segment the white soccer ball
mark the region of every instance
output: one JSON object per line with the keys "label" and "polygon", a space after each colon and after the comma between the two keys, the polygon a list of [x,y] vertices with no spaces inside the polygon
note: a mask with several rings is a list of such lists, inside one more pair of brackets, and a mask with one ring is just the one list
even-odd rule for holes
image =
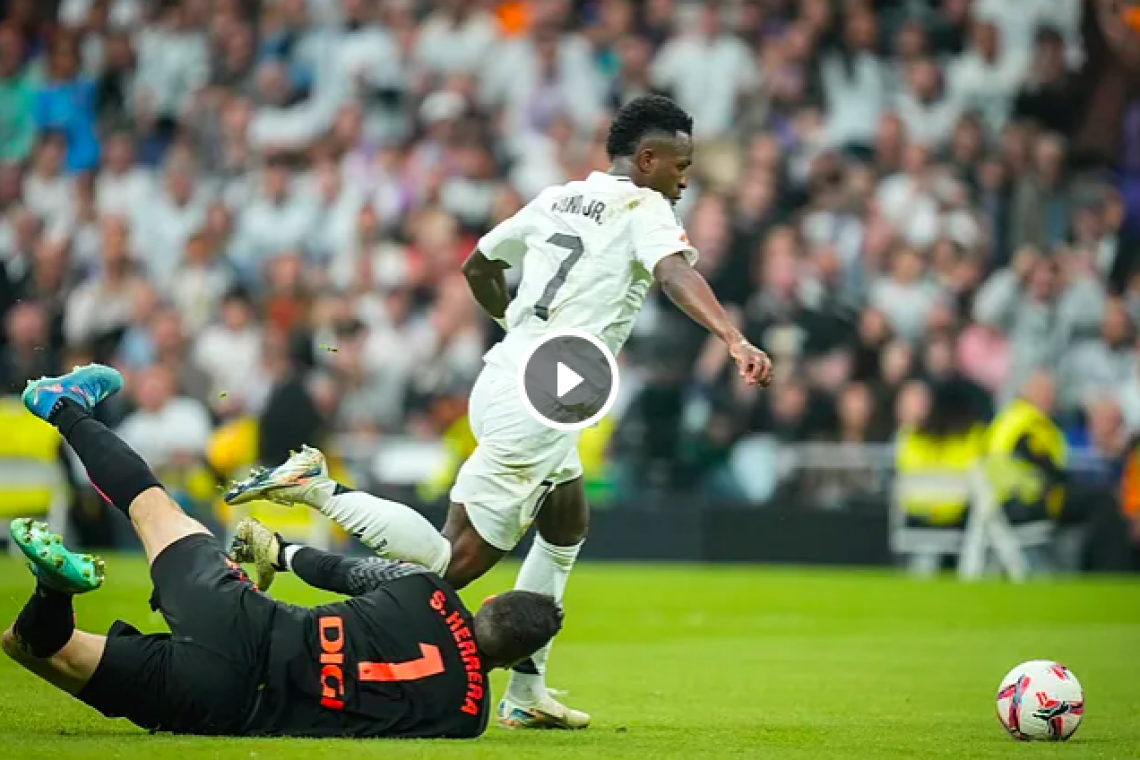
{"label": "white soccer ball", "polygon": [[1016,739],[1024,741],[1038,740],[1063,741],[1071,737],[1080,725],[1084,714],[1084,699],[1082,687],[1073,673],[1057,662],[1046,660],[1033,660],[1018,665],[1001,681],[996,700],[998,717],[1007,732]]}

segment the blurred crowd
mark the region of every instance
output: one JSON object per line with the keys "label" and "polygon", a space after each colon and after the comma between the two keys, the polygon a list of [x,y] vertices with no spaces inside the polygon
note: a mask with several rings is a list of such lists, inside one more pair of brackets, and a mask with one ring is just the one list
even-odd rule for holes
{"label": "blurred crowd", "polygon": [[882,442],[931,413],[931,384],[954,379],[984,419],[1045,368],[1055,388],[1052,412],[1075,432],[1109,452],[1140,427],[1140,276],[1140,113],[1135,89],[1082,0],[594,0],[0,0],[0,386],[14,394],[31,378],[94,358],[128,373],[128,394],[107,414],[155,466],[204,458],[219,426],[258,419],[263,461],[332,432],[440,439],[463,420],[466,395],[497,328],[475,308],[457,269],[479,235],[545,188],[607,167],[603,141],[613,109],[643,92],[668,93],[697,118],[698,166],[680,212],[701,255],[700,267],[753,341],[774,355],[779,376],[768,393],[745,393],[733,383],[723,353],[668,305],[651,301],[625,355],[624,393],[608,449],[638,472],[697,476],[751,432],[766,431],[784,441]]}

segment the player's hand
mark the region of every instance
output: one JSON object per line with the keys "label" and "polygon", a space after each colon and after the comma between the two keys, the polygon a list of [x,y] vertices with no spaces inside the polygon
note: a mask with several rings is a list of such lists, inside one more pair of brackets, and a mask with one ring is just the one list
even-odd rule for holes
{"label": "player's hand", "polygon": [[737,365],[741,376],[749,385],[759,385],[766,388],[770,383],[772,378],[772,362],[767,354],[742,337],[729,344],[729,353]]}

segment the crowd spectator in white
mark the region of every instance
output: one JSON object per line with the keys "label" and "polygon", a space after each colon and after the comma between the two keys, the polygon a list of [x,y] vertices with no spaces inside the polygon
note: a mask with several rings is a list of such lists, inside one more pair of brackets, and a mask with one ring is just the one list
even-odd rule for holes
{"label": "crowd spectator in white", "polygon": [[131,222],[132,232],[131,244],[137,258],[161,287],[167,289],[173,286],[172,276],[178,265],[186,242],[204,223],[210,196],[196,176],[196,168],[184,160],[173,159],[168,162],[160,185],[144,203],[134,208]]}
{"label": "crowd spectator in white", "polygon": [[908,68],[902,88],[896,100],[895,107],[906,128],[909,139],[920,145],[936,150],[945,146],[948,142],[952,131],[962,112],[962,105],[946,85],[943,74],[935,62],[927,57],[916,61]]}
{"label": "crowd spectator in white", "polygon": [[101,226],[100,265],[96,274],[80,284],[71,292],[66,305],[63,328],[65,340],[71,345],[83,345],[107,338],[128,327],[134,315],[135,306],[143,291],[152,289],[131,257],[129,228],[125,220],[117,217],[105,217]]}
{"label": "crowd spectator in white", "polygon": [[255,280],[264,261],[273,255],[302,246],[310,234],[317,220],[315,204],[311,198],[295,191],[291,174],[283,163],[271,162],[262,169],[257,186],[250,199],[238,213],[235,235],[230,253],[246,280]]}
{"label": "crowd spectator in white", "polygon": [[176,2],[155,5],[156,19],[140,28],[136,43],[138,62],[133,98],[136,117],[152,122],[173,121],[188,104],[190,96],[208,80],[211,63],[205,33],[195,26],[190,5]]}
{"label": "crowd spectator in white", "polygon": [[1078,337],[1061,360],[1058,375],[1058,405],[1063,410],[1074,411],[1093,398],[1113,396],[1118,390],[1127,387],[1137,364],[1136,331],[1124,304],[1119,299],[1110,299],[1106,302],[1099,334]]}
{"label": "crowd spectator in white", "polygon": [[195,399],[178,394],[175,376],[170,369],[159,363],[146,369],[133,380],[132,387],[137,409],[126,417],[117,430],[118,434],[147,461],[151,467],[158,469],[173,465],[193,463],[204,457],[212,428],[212,422],[208,411],[204,405]]}
{"label": "crowd spectator in white", "polygon": [[877,55],[878,27],[874,14],[867,8],[848,13],[844,20],[841,40],[836,49],[824,54],[820,64],[822,91],[826,105],[828,138],[834,145],[852,144],[869,147],[872,143],[882,113],[891,101],[890,76],[882,59]]}
{"label": "crowd spectator in white", "polygon": [[396,4],[377,3],[372,0],[342,0],[343,19],[335,45],[328,48],[333,60],[326,76],[317,87],[317,99],[338,105],[344,98],[359,97],[370,104],[366,117],[365,131],[372,137],[383,140],[399,140],[406,136],[404,93],[409,84],[400,41],[378,14]]}
{"label": "crowd spectator in white", "polygon": [[255,85],[257,106],[245,121],[246,112],[232,109],[228,114],[229,126],[226,143],[236,143],[246,136],[250,147],[257,151],[272,152],[286,152],[304,149],[325,131],[334,117],[341,96],[317,88],[308,97],[297,102],[286,64],[277,60],[270,60],[260,64],[256,72]]}
{"label": "crowd spectator in white", "polygon": [[952,97],[956,98],[964,110],[979,113],[990,130],[1000,130],[1008,118],[1018,87],[1023,80],[1028,63],[1023,57],[1013,53],[1002,43],[998,27],[992,22],[981,20],[974,23],[969,48],[950,64],[947,71],[947,86]]}
{"label": "crowd spectator in white", "polygon": [[922,144],[911,144],[903,150],[901,170],[883,180],[877,188],[876,195],[878,209],[884,220],[910,244],[924,246],[933,243],[940,233],[941,227],[942,198],[947,189],[948,178],[931,161],[931,150]]}
{"label": "crowd spectator in white", "polygon": [[61,134],[49,133],[42,136],[34,151],[30,169],[23,182],[23,199],[28,208],[50,229],[57,228],[72,216],[73,179],[65,170],[66,142]]}
{"label": "crowd spectator in white", "polygon": [[1061,266],[1056,259],[1042,256],[1036,249],[1024,248],[1017,254],[1011,267],[995,273],[980,289],[974,307],[974,317],[979,322],[999,328],[1010,336],[1011,366],[1002,400],[1009,399],[1034,371],[1042,367],[1054,367],[1058,357],[1063,355],[1074,338],[1097,328],[1104,308],[1104,290],[1093,276]]}
{"label": "crowd spectator in white", "polygon": [[902,246],[893,253],[885,275],[879,277],[872,284],[869,295],[870,305],[885,315],[891,328],[896,335],[915,342],[920,340],[926,328],[927,316],[944,296],[938,285],[924,276],[925,263],[919,253],[911,246]]}
{"label": "crowd spectator in white", "polygon": [[247,401],[245,395],[255,384],[262,348],[262,330],[258,323],[248,294],[240,290],[232,290],[223,298],[217,321],[203,329],[194,346],[194,359],[197,365],[211,377],[211,400],[221,400],[226,407],[241,408]]}
{"label": "crowd spectator in white", "polygon": [[677,35],[661,49],[652,69],[652,80],[656,87],[672,95],[690,113],[702,115],[694,124],[695,136],[704,139],[719,138],[729,133],[737,116],[739,99],[756,85],[763,72],[757,72],[751,62],[752,57],[747,47],[729,26],[724,12],[712,5],[703,5],[696,19],[677,18]]}
{"label": "crowd spectator in white", "polygon": [[358,217],[366,202],[365,196],[359,187],[349,185],[338,166],[331,161],[320,161],[305,178],[302,187],[297,190],[298,204],[302,200],[311,205],[312,209],[304,246],[313,258],[320,261],[329,262],[344,254],[351,248]]}
{"label": "crowd spectator in white", "polygon": [[86,21],[92,11],[99,5],[105,5],[109,23],[112,27],[120,29],[133,27],[141,21],[144,3],[140,0],[110,0],[104,3],[97,0],[62,0],[59,9],[59,19],[61,23],[71,27],[79,27]]}
{"label": "crowd spectator in white", "polygon": [[415,62],[425,78],[420,87],[426,87],[434,80],[451,75],[477,72],[487,64],[494,45],[498,43],[500,34],[497,20],[484,8],[467,0],[444,0],[421,24],[414,54]]}
{"label": "crowd spectator in white", "polygon": [[507,44],[486,73],[481,97],[488,106],[504,108],[505,132],[513,139],[520,139],[531,133],[544,131],[552,120],[565,116],[572,121],[576,130],[583,133],[592,132],[603,114],[604,87],[594,68],[588,43],[579,36],[562,36],[554,25],[536,27],[527,37]]}
{"label": "crowd spectator in white", "polygon": [[198,334],[217,313],[223,298],[236,284],[236,273],[228,261],[222,257],[222,251],[217,240],[205,233],[195,233],[185,243],[182,259],[174,274],[174,281],[178,285],[170,292],[170,299],[178,310],[189,332]]}
{"label": "crowd spectator in white", "polygon": [[133,138],[128,132],[118,132],[109,136],[104,143],[101,167],[96,180],[96,201],[99,214],[127,217],[149,202],[156,190],[153,172],[137,163]]}
{"label": "crowd spectator in white", "polygon": [[1025,63],[1029,62],[1035,35],[1042,26],[1049,26],[1058,30],[1058,36],[1062,42],[1062,52],[1075,64],[1081,59],[1080,42],[1081,0],[974,0],[972,11],[975,17],[992,22],[999,30],[1009,55]]}

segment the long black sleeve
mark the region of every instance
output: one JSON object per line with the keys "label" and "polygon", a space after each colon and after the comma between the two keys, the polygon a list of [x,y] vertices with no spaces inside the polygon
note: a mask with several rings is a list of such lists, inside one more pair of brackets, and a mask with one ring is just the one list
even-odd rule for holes
{"label": "long black sleeve", "polygon": [[428,572],[425,568],[417,565],[375,557],[363,558],[350,558],[309,547],[302,547],[291,557],[290,569],[302,580],[309,585],[320,589],[351,596],[366,594],[379,588],[393,580],[414,574]]}

